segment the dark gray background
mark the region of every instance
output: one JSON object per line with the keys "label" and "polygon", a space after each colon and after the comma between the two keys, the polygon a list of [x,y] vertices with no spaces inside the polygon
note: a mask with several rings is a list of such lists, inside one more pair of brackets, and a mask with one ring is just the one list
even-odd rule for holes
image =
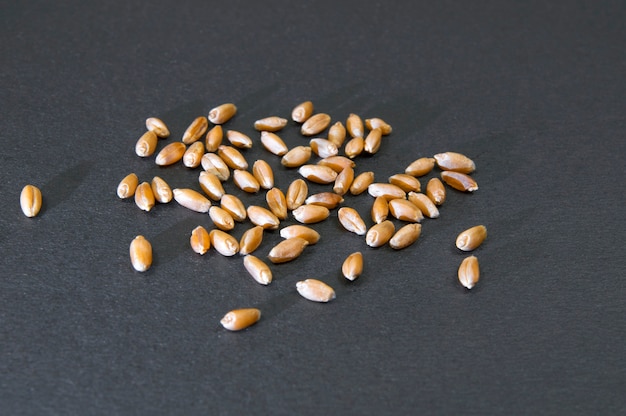
{"label": "dark gray background", "polygon": [[[0,206],[0,414],[624,414],[626,410],[625,296],[624,203],[626,15],[623,1],[360,2],[78,2],[3,1],[0,15],[2,68]],[[145,117],[161,116],[168,124],[176,141],[190,122],[221,102],[234,101],[241,111],[226,127],[241,130],[255,138],[255,146],[244,153],[250,162],[263,157],[276,168],[276,184],[284,190],[297,173],[280,167],[276,158],[261,148],[251,123],[269,114],[288,116],[293,106],[307,99],[339,121],[351,113],[385,118],[395,128],[375,157],[358,157],[357,171],[374,170],[381,181],[418,158],[449,150],[462,152],[476,160],[479,190],[471,196],[451,191],[438,220],[424,220],[421,240],[403,251],[368,248],[361,237],[343,232],[335,217],[316,226],[323,238],[295,262],[273,267],[275,281],[267,287],[256,284],[245,272],[240,257],[225,258],[213,251],[200,258],[187,245],[191,229],[210,220],[174,204],[157,206],[149,215],[115,196],[116,184],[130,171],[147,180],[158,174],[175,187],[196,187],[197,172],[179,166],[160,168],[134,155],[134,143],[143,132]],[[456,270],[463,257],[452,245],[458,232],[480,222],[489,228],[489,238],[476,253],[482,265],[482,281],[469,293],[456,282]],[[262,308],[263,320],[243,333],[228,333],[218,324],[225,311],[246,305]],[[303,300],[295,291],[295,281],[314,276],[336,287],[337,300],[321,305]],[[151,271],[141,275],[131,268],[127,247],[136,234],[144,234],[154,245],[155,261]],[[27,182],[42,188],[45,207],[36,219],[25,218],[19,208],[19,192]],[[364,252],[366,272],[355,283],[344,282],[339,270],[343,258],[356,249]],[[293,122],[281,133],[290,146],[306,143]],[[345,198],[368,219],[370,196]],[[257,254],[263,258],[280,236],[269,232]],[[247,203],[264,201],[261,194],[245,199]],[[233,233],[239,237],[248,225],[239,225]]]}

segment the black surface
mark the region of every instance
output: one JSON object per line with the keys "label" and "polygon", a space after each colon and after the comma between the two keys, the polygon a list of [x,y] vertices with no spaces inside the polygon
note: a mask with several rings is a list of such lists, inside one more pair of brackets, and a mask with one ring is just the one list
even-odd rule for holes
{"label": "black surface", "polygon": [[[454,2],[194,2],[3,2],[1,15],[2,91],[0,238],[0,414],[624,414],[626,410],[625,296],[624,203],[626,16],[624,2]],[[190,229],[210,219],[171,203],[146,214],[114,194],[118,181],[133,170],[145,181],[158,173],[174,187],[196,186],[197,173],[180,166],[160,168],[132,152],[148,116],[163,117],[177,141],[190,121],[221,102],[234,101],[241,111],[227,126],[255,137],[255,146],[244,153],[250,162],[263,157],[275,166],[278,186],[284,189],[298,174],[279,167],[277,159],[261,148],[252,121],[272,114],[288,116],[294,105],[307,99],[339,121],[351,112],[384,118],[395,128],[375,157],[358,157],[358,171],[374,170],[380,181],[403,169],[416,158],[450,150],[466,153],[476,161],[479,190],[471,196],[451,191],[438,220],[424,220],[421,240],[403,251],[367,248],[362,238],[342,231],[333,212],[330,220],[316,226],[323,238],[297,261],[273,267],[275,280],[268,288],[257,284],[245,273],[240,257],[225,258],[213,251],[201,258],[187,246]],[[452,245],[458,232],[480,222],[489,228],[489,238],[477,252],[482,268],[481,282],[469,293],[456,282],[456,270],[463,257]],[[218,323],[225,311],[246,305],[262,308],[263,320],[243,333],[227,333]],[[337,288],[337,300],[324,305],[304,301],[295,291],[295,282],[305,277],[317,277]],[[128,257],[128,244],[136,234],[145,234],[155,247],[155,263],[148,273],[133,272]],[[19,207],[19,192],[27,182],[42,188],[45,206],[37,219],[24,218]],[[355,283],[342,282],[340,263],[347,254],[360,249],[365,255],[366,271]],[[290,146],[306,143],[293,122],[281,133]],[[367,218],[370,196],[345,198]],[[257,254],[263,257],[280,236],[269,232]],[[263,203],[262,193],[245,201]],[[248,225],[238,225],[234,233],[239,237]]]}

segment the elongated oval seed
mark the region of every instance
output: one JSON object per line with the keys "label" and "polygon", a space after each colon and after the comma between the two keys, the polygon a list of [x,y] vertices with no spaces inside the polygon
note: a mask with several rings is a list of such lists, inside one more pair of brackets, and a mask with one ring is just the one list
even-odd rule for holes
{"label": "elongated oval seed", "polygon": [[304,249],[308,244],[307,240],[298,237],[294,237],[282,241],[273,247],[268,255],[268,259],[274,264],[289,262],[300,256]]}
{"label": "elongated oval seed", "polygon": [[191,233],[190,241],[190,245],[194,252],[203,255],[210,249],[210,237],[208,232],[205,228],[201,226],[197,226]]}
{"label": "elongated oval seed", "polygon": [[378,152],[382,143],[382,134],[380,129],[373,129],[366,137],[364,143],[364,151],[369,154],[374,154]]}
{"label": "elongated oval seed", "polygon": [[227,138],[230,143],[234,146],[238,148],[251,148],[253,143],[251,138],[247,135],[241,132],[233,130],[227,130]]}
{"label": "elongated oval seed", "polygon": [[305,204],[320,205],[325,207],[330,210],[335,208],[345,200],[341,195],[333,192],[323,192],[315,194],[311,195],[305,200]]}
{"label": "elongated oval seed", "polygon": [[[35,186],[30,184],[23,187],[20,196],[20,204],[22,211],[24,215],[31,218],[37,216],[40,211],[42,204],[42,195],[40,190]],[[119,196],[119,190],[118,193]]]}
{"label": "elongated oval seed", "polygon": [[411,223],[413,224],[408,224],[400,228],[392,237],[389,242],[390,247],[396,250],[402,249],[407,247],[414,243],[419,237],[421,233],[421,224],[415,223]]}
{"label": "elongated oval seed", "polygon": [[387,199],[382,196],[378,196],[380,197],[376,197],[372,205],[371,212],[371,216],[373,221],[378,224],[386,220],[388,216],[389,212],[389,205]]}
{"label": "elongated oval seed", "polygon": [[421,211],[424,216],[431,218],[439,218],[439,211],[436,206],[428,196],[424,194],[411,191],[408,194],[408,200],[416,206]]}
{"label": "elongated oval seed", "polygon": [[261,310],[254,308],[247,308],[243,309],[237,309],[229,312],[219,321],[225,329],[232,331],[237,331],[242,330],[254,324],[260,320],[261,314]]}
{"label": "elongated oval seed", "polygon": [[367,230],[365,223],[359,214],[355,209],[348,207],[341,207],[338,212],[338,219],[340,223],[345,229],[358,235],[365,235]]}
{"label": "elongated oval seed", "polygon": [[387,220],[377,224],[376,224],[369,229],[366,234],[366,242],[368,246],[373,247],[379,247],[387,243],[392,237],[395,231],[395,226],[391,221]]}
{"label": "elongated oval seed", "polygon": [[416,192],[420,192],[421,188],[421,185],[419,181],[416,177],[406,174],[395,174],[388,178],[389,183],[393,184],[401,188],[403,191],[408,192],[412,191]]}
{"label": "elongated oval seed", "polygon": [[140,272],[145,272],[151,267],[153,259],[152,248],[151,243],[143,236],[138,234],[132,241],[130,245],[129,251],[131,263],[134,269]]}
{"label": "elongated oval seed", "polygon": [[201,163],[204,170],[217,176],[219,180],[223,182],[229,179],[230,175],[230,171],[228,166],[220,156],[214,153],[207,153],[201,158]]}
{"label": "elongated oval seed", "polygon": [[418,159],[414,161],[405,169],[405,173],[412,176],[417,177],[423,176],[431,172],[434,167],[435,163],[435,159],[433,158],[424,157]]}
{"label": "elongated oval seed", "polygon": [[237,108],[234,104],[230,103],[225,103],[214,108],[209,111],[208,118],[209,121],[214,124],[224,124],[234,116],[237,112]]}
{"label": "elongated oval seed", "polygon": [[308,191],[308,187],[306,183],[303,179],[295,179],[289,186],[286,194],[286,198],[287,206],[289,210],[293,210],[299,207],[303,204],[307,197]]}
{"label": "elongated oval seed", "polygon": [[344,261],[342,265],[342,272],[345,278],[351,281],[353,281],[361,275],[363,270],[363,257],[361,252],[354,252],[347,257]]}
{"label": "elongated oval seed", "polygon": [[190,145],[185,152],[183,156],[183,165],[189,168],[195,168],[201,165],[201,160],[204,154],[204,144],[200,141],[196,141]]}
{"label": "elongated oval seed", "polygon": [[139,183],[137,175],[134,173],[130,173],[119,182],[117,189],[117,194],[120,199],[130,198],[134,195],[137,187]]}
{"label": "elongated oval seed", "polygon": [[239,250],[239,246],[238,242],[234,237],[227,233],[218,229],[212,229],[209,234],[211,243],[215,250],[219,253],[224,256],[232,256],[236,254]]}
{"label": "elongated oval seed", "polygon": [[358,195],[362,193],[374,182],[375,178],[374,172],[370,171],[365,171],[367,172],[363,172],[355,177],[350,187],[350,193],[353,195]]}
{"label": "elongated oval seed", "polygon": [[329,216],[330,212],[326,207],[318,205],[302,205],[291,212],[293,216],[297,221],[301,223],[308,224],[320,222],[324,220]]}
{"label": "elongated oval seed", "polygon": [[316,244],[320,238],[320,234],[312,228],[302,225],[297,224],[285,227],[280,230],[280,236],[285,239],[297,237],[304,239],[311,245]]}
{"label": "elongated oval seed", "polygon": [[147,130],[152,131],[160,138],[167,138],[170,134],[169,130],[166,125],[161,119],[155,117],[151,117],[146,119],[146,126]]}
{"label": "elongated oval seed", "polygon": [[395,199],[404,199],[406,196],[406,192],[396,185],[384,183],[374,183],[368,186],[368,192],[371,196],[376,197],[381,196],[388,200]]}
{"label": "elongated oval seed", "polygon": [[143,157],[148,157],[152,155],[156,150],[158,139],[157,135],[152,131],[148,130],[140,137],[136,143],[135,147],[135,151],[138,156]]}
{"label": "elongated oval seed", "polygon": [[487,235],[487,228],[483,225],[477,225],[466,230],[460,233],[457,238],[455,243],[457,248],[464,251],[471,251],[479,247],[485,239]]}
{"label": "elongated oval seed", "polygon": [[151,186],[155,200],[160,203],[169,203],[173,198],[173,194],[171,189],[167,182],[158,176],[154,176],[151,182]]}
{"label": "elongated oval seed", "polygon": [[316,302],[328,302],[335,299],[336,295],[334,289],[325,283],[315,279],[305,279],[307,280],[296,282],[296,289],[301,296],[308,300]]}
{"label": "elongated oval seed", "polygon": [[209,210],[209,215],[215,226],[221,230],[226,231],[231,231],[234,227],[234,220],[232,216],[225,210],[217,206],[211,206]]}
{"label": "elongated oval seed", "polygon": [[405,199],[393,199],[389,201],[389,210],[393,217],[401,221],[415,222],[419,222],[423,219],[423,215],[420,209],[411,202]]}
{"label": "elongated oval seed", "polygon": [[282,156],[286,154],[289,150],[287,146],[281,138],[277,135],[271,132],[263,131],[261,134],[261,143],[265,149],[273,154],[278,156]]}
{"label": "elongated oval seed", "polygon": [[472,289],[476,284],[479,280],[480,274],[478,259],[474,256],[469,256],[462,261],[459,267],[458,272],[458,279],[461,284],[468,289]]}
{"label": "elongated oval seed", "polygon": [[219,201],[225,193],[222,183],[218,177],[214,174],[206,171],[202,171],[199,175],[199,184],[201,188],[212,200]]}
{"label": "elongated oval seed", "polygon": [[392,131],[392,126],[390,125],[380,118],[372,118],[370,119],[366,119],[365,122],[367,129],[372,130],[379,128],[381,131],[382,135],[389,135]]}
{"label": "elongated oval seed", "polygon": [[248,164],[245,158],[238,150],[231,146],[221,145],[218,149],[218,154],[222,159],[230,168],[235,169],[239,169],[244,170],[248,169]]}
{"label": "elongated oval seed", "polygon": [[332,142],[338,149],[342,146],[345,140],[346,136],[346,130],[343,124],[339,121],[330,127],[328,134],[328,140]]}
{"label": "elongated oval seed", "polygon": [[247,218],[247,214],[246,209],[243,203],[240,199],[235,196],[231,194],[224,194],[220,201],[220,206],[228,212],[229,212],[235,221],[242,222]]}
{"label": "elongated oval seed", "polygon": [[274,174],[272,169],[270,165],[266,161],[262,160],[256,160],[253,165],[252,169],[252,173],[259,183],[261,188],[268,190],[274,186]]}
{"label": "elongated oval seed", "polygon": [[257,282],[264,285],[267,285],[271,282],[273,278],[271,270],[267,264],[266,264],[260,259],[252,255],[246,255],[243,260],[244,266],[248,272],[254,279]]}
{"label": "elongated oval seed", "polygon": [[160,166],[168,166],[178,162],[182,159],[185,152],[186,148],[185,144],[181,142],[174,142],[165,146],[156,156],[155,163]]}
{"label": "elongated oval seed", "polygon": [[303,123],[309,119],[313,113],[314,109],[313,103],[310,101],[306,101],[293,108],[291,115],[292,120],[298,123]]}
{"label": "elongated oval seed", "polygon": [[443,184],[439,178],[431,178],[427,184],[426,191],[426,195],[432,200],[435,205],[442,205],[446,198],[446,193],[445,188]]}
{"label": "elongated oval seed", "polygon": [[297,146],[285,153],[281,160],[281,164],[286,167],[291,168],[299,167],[303,165],[308,162],[311,157],[312,152],[310,146]]}
{"label": "elongated oval seed", "polygon": [[345,195],[350,188],[354,179],[354,171],[352,167],[347,167],[341,171],[337,176],[335,180],[333,188],[333,192],[339,195]]}
{"label": "elongated oval seed", "polygon": [[459,172],[467,174],[472,173],[475,169],[475,163],[471,159],[464,155],[459,153],[453,152],[447,152],[443,153],[440,153],[433,156],[439,168],[446,170]]}
{"label": "elongated oval seed", "polygon": [[478,185],[474,179],[468,175],[460,172],[450,171],[441,171],[441,177],[444,182],[453,188],[460,191],[468,192],[472,192],[478,189]]}
{"label": "elongated oval seed", "polygon": [[211,206],[210,200],[198,192],[194,190],[186,188],[177,188],[173,190],[174,199],[182,206],[189,209],[197,212],[204,213],[208,212]]}
{"label": "elongated oval seed", "polygon": [[331,121],[331,117],[327,114],[323,113],[319,113],[314,115],[307,119],[301,127],[301,134],[305,136],[311,136],[316,135],[320,133],[327,128]]}
{"label": "elongated oval seed", "polygon": [[360,116],[353,113],[350,113],[346,121],[346,129],[348,133],[351,137],[364,137],[364,131],[363,122]]}
{"label": "elongated oval seed", "polygon": [[280,220],[269,210],[263,207],[254,205],[250,205],[247,209],[247,215],[250,220],[254,225],[258,225],[266,229],[274,230],[278,228],[280,224]]}
{"label": "elongated oval seed", "polygon": [[246,192],[251,193],[255,193],[259,191],[260,185],[256,178],[248,171],[239,169],[235,169],[233,172],[233,181],[237,187]]}
{"label": "elongated oval seed", "polygon": [[222,143],[223,137],[223,129],[221,125],[216,125],[207,132],[205,140],[206,152],[216,152],[219,147]]}
{"label": "elongated oval seed", "polygon": [[312,182],[320,184],[326,184],[334,182],[337,176],[337,172],[326,166],[310,164],[308,164],[300,167],[298,171],[303,177]]}
{"label": "elongated oval seed", "polygon": [[266,192],[266,200],[267,204],[271,211],[278,219],[283,220],[287,219],[288,215],[288,210],[285,196],[282,191],[278,188],[273,188]]}
{"label": "elongated oval seed", "polygon": [[335,144],[326,139],[320,138],[315,138],[310,140],[309,144],[313,152],[321,158],[325,158],[338,155],[338,150]]}
{"label": "elongated oval seed", "polygon": [[356,164],[354,161],[344,156],[332,156],[322,159],[317,163],[320,165],[327,166],[334,170],[334,171],[338,173],[342,172],[345,168],[354,168]]}
{"label": "elongated oval seed", "polygon": [[286,126],[288,121],[287,119],[275,116],[272,116],[261,119],[254,122],[254,128],[259,131],[268,131],[273,132],[278,131],[282,129]]}
{"label": "elongated oval seed", "polygon": [[255,251],[260,245],[263,239],[263,233],[264,229],[260,226],[254,226],[244,232],[241,238],[239,243],[240,247],[239,254],[242,255],[246,255],[251,253]]}
{"label": "elongated oval seed", "polygon": [[193,120],[184,133],[182,138],[182,142],[186,144],[190,144],[195,142],[201,138],[207,130],[208,126],[208,122],[206,117],[200,116]]}
{"label": "elongated oval seed", "polygon": [[155,198],[151,186],[148,182],[144,182],[139,184],[135,192],[135,202],[138,207],[143,210],[148,212],[154,207],[155,203]]}
{"label": "elongated oval seed", "polygon": [[365,143],[363,137],[355,137],[346,143],[344,148],[344,152],[346,156],[352,159],[359,155],[363,152]]}

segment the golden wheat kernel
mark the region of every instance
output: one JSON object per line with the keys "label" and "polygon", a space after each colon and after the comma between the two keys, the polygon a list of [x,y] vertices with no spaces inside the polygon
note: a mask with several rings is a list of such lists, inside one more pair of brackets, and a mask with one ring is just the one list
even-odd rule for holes
{"label": "golden wheat kernel", "polygon": [[224,231],[231,231],[234,227],[234,220],[232,216],[225,210],[217,206],[211,206],[209,210],[209,215],[212,221],[217,228]]}
{"label": "golden wheat kernel", "polygon": [[230,146],[222,145],[218,147],[218,154],[222,159],[230,168],[244,170],[248,169],[248,164],[245,158],[236,148]]}
{"label": "golden wheat kernel", "polygon": [[155,203],[155,198],[151,186],[148,182],[143,182],[137,186],[134,197],[136,205],[141,209],[148,212],[154,207]]}
{"label": "golden wheat kernel", "polygon": [[292,120],[298,123],[303,123],[309,119],[313,113],[314,109],[313,103],[310,101],[306,101],[298,105],[293,108],[291,115]]}
{"label": "golden wheat kernel", "polygon": [[327,166],[334,170],[335,172],[340,173],[347,168],[354,168],[356,165],[354,161],[344,156],[329,156],[331,157],[324,158],[317,162],[318,165]]}
{"label": "golden wheat kernel", "polygon": [[307,280],[296,282],[296,289],[301,296],[308,300],[316,302],[328,302],[335,299],[336,295],[334,289],[328,285],[316,279],[305,279]]}
{"label": "golden wheat kernel", "polygon": [[476,284],[479,280],[480,274],[478,259],[474,256],[469,256],[462,261],[459,267],[458,272],[458,277],[459,281],[462,285],[468,289],[472,289]]}
{"label": "golden wheat kernel", "polygon": [[303,177],[312,182],[320,184],[326,184],[334,182],[337,176],[337,172],[326,166],[310,164],[308,164],[300,167],[298,171]]}
{"label": "golden wheat kernel", "polygon": [[311,157],[312,152],[310,146],[297,146],[290,150],[282,157],[281,162],[282,165],[289,168],[293,168],[301,166],[308,162]]}
{"label": "golden wheat kernel", "polygon": [[358,235],[365,235],[367,229],[365,223],[359,214],[354,208],[348,207],[343,207],[338,210],[338,219],[340,223],[346,230],[354,233]]}
{"label": "golden wheat kernel", "polygon": [[475,169],[475,163],[471,159],[464,155],[459,153],[453,152],[447,152],[434,155],[433,158],[436,160],[437,166],[443,170],[455,171],[467,174],[472,173]]}
{"label": "golden wheat kernel", "polygon": [[285,239],[297,237],[304,239],[311,245],[316,244],[320,238],[320,234],[312,228],[302,225],[297,224],[285,227],[280,230],[280,236]]}
{"label": "golden wheat kernel", "polygon": [[365,125],[369,130],[373,130],[377,128],[381,130],[382,135],[389,135],[392,131],[392,126],[390,125],[380,118],[373,118],[369,119],[365,119]]}
{"label": "golden wheat kernel", "polygon": [[230,103],[226,103],[218,106],[210,110],[208,115],[208,119],[211,123],[216,124],[224,124],[234,116],[237,112],[237,108],[234,104]]}
{"label": "golden wheat kernel", "polygon": [[203,136],[207,130],[208,126],[208,122],[206,117],[200,116],[193,120],[184,133],[182,138],[182,142],[186,144],[190,144],[195,142]]}
{"label": "golden wheat kernel", "polygon": [[247,214],[246,209],[243,203],[240,199],[233,195],[229,194],[224,194],[220,200],[220,206],[225,210],[230,213],[234,220],[242,223],[247,218]]}
{"label": "golden wheat kernel", "polygon": [[287,207],[286,198],[282,191],[278,188],[273,188],[268,190],[266,194],[266,200],[267,204],[271,211],[278,219],[283,220],[287,219],[288,215],[288,211]]}
{"label": "golden wheat kernel", "polygon": [[[20,206],[25,216],[29,217],[33,217],[37,216],[40,211],[42,204],[42,195],[40,190],[36,186],[28,184],[24,186],[21,192],[20,197]],[[118,196],[119,194],[119,186],[118,188]]]}
{"label": "golden wheat kernel", "polygon": [[412,191],[408,193],[408,200],[412,203],[421,211],[423,215],[429,218],[439,218],[439,211],[435,204],[431,200],[427,195],[420,193]]}
{"label": "golden wheat kernel", "polygon": [[402,173],[393,175],[388,179],[389,183],[393,184],[401,188],[403,191],[408,192],[412,191],[416,192],[420,192],[421,188],[420,181],[416,177],[406,174],[400,174]]}
{"label": "golden wheat kernel", "polygon": [[363,152],[365,143],[363,137],[355,137],[346,143],[344,148],[344,152],[346,156],[352,159],[358,156]]}
{"label": "golden wheat kernel", "polygon": [[183,165],[189,168],[195,168],[201,165],[201,160],[204,154],[204,144],[200,141],[196,141],[189,146],[185,152],[183,156]]}
{"label": "golden wheat kernel", "polygon": [[263,131],[261,134],[261,143],[265,149],[273,154],[278,156],[282,156],[286,154],[289,150],[287,146],[284,142],[278,135],[271,132]]}
{"label": "golden wheat kernel", "polygon": [[373,225],[366,233],[366,242],[368,246],[373,247],[379,247],[387,243],[392,237],[395,232],[395,226],[391,221],[387,220],[377,224]]}
{"label": "golden wheat kernel", "polygon": [[327,128],[331,121],[331,117],[327,114],[323,113],[319,113],[314,115],[307,119],[301,127],[301,134],[305,136],[312,136],[317,135],[323,131]]}
{"label": "golden wheat kernel", "polygon": [[353,281],[361,275],[363,270],[363,257],[361,252],[354,252],[347,257],[344,261],[342,265],[342,272],[345,278],[351,281]]}
{"label": "golden wheat kernel", "polygon": [[214,229],[209,232],[211,246],[219,253],[224,256],[232,256],[236,254],[239,250],[239,245],[237,240],[233,236],[229,234],[224,231],[218,229]]}
{"label": "golden wheat kernel", "polygon": [[324,158],[338,155],[338,150],[335,144],[326,139],[322,138],[315,138],[310,140],[309,144],[313,152],[314,153],[321,158]]}
{"label": "golden wheat kernel", "polygon": [[412,176],[417,177],[423,176],[431,172],[434,167],[435,163],[435,158],[422,157],[414,161],[405,169],[405,173]]}
{"label": "golden wheat kernel", "polygon": [[251,138],[247,135],[238,131],[234,130],[227,130],[227,138],[230,143],[234,146],[238,148],[251,148],[253,143]]}
{"label": "golden wheat kernel", "polygon": [[423,219],[423,215],[420,209],[411,202],[405,199],[393,199],[389,201],[389,211],[393,217],[401,221],[415,222],[419,222]]}
{"label": "golden wheat kernel", "polygon": [[386,220],[388,216],[389,212],[389,205],[387,200],[384,196],[376,197],[372,205],[371,212],[371,216],[373,221],[378,224]]}
{"label": "golden wheat kernel", "polygon": [[137,141],[135,147],[135,152],[138,156],[143,157],[148,157],[152,155],[156,151],[158,139],[157,135],[153,131],[147,130]]}
{"label": "golden wheat kernel", "polygon": [[450,171],[441,171],[441,177],[444,182],[453,188],[460,191],[468,192],[472,192],[478,189],[478,185],[474,179],[468,175],[460,172]]}
{"label": "golden wheat kernel", "polygon": [[284,128],[287,124],[288,120],[277,116],[272,116],[261,119],[254,122],[254,128],[259,131],[268,131],[273,132],[278,131]]}
{"label": "golden wheat kernel", "polygon": [[293,210],[299,207],[303,204],[307,197],[308,191],[308,187],[305,181],[301,179],[295,179],[289,186],[286,195],[287,206],[289,210]]}
{"label": "golden wheat kernel", "polygon": [[228,166],[220,156],[214,153],[205,153],[201,160],[201,164],[204,170],[217,176],[219,180],[223,182],[229,179],[230,175],[230,171]]}
{"label": "golden wheat kernel", "polygon": [[206,171],[202,171],[199,175],[199,184],[201,188],[212,200],[217,201],[221,199],[225,192],[222,184],[218,177],[214,174]]}
{"label": "golden wheat kernel", "polygon": [[291,261],[300,256],[306,246],[309,244],[307,240],[297,237],[289,238],[278,243],[271,249],[268,255],[268,259],[273,263],[277,264]]}
{"label": "golden wheat kernel", "polygon": [[376,197],[381,196],[388,200],[395,199],[402,199],[406,198],[406,194],[404,190],[396,185],[391,184],[387,183],[373,183],[368,186],[368,192],[371,196]]}
{"label": "golden wheat kernel", "polygon": [[461,250],[466,251],[472,251],[480,246],[487,236],[487,228],[483,225],[479,225],[470,228],[464,231],[459,234],[456,240],[456,247]]}
{"label": "golden wheat kernel", "polygon": [[262,226],[253,226],[244,232],[240,240],[239,247],[240,245],[239,255],[246,255],[251,253],[255,251],[260,245],[262,241],[263,237],[263,230],[264,230]]}
{"label": "golden wheat kernel", "polygon": [[268,190],[274,186],[274,176],[273,171],[270,165],[266,161],[262,160],[256,160],[253,165],[252,169],[252,173],[259,183],[261,188]]}
{"label": "golden wheat kernel", "polygon": [[329,216],[330,212],[326,207],[319,205],[310,205],[306,204],[299,207],[292,211],[292,215],[297,221],[301,223],[308,224],[320,222],[324,220]]}
{"label": "golden wheat kernel", "polygon": [[206,152],[216,152],[219,147],[222,143],[223,137],[223,130],[221,125],[217,125],[208,130],[205,139]]}
{"label": "golden wheat kernel", "polygon": [[390,247],[396,250],[400,250],[409,246],[416,242],[419,237],[421,233],[421,224],[416,223],[412,223],[404,226],[399,229],[393,236],[389,241]]}
{"label": "golden wheat kernel", "polygon": [[192,230],[190,241],[190,245],[194,252],[203,255],[210,249],[210,239],[208,231],[202,226],[198,226]]}
{"label": "golden wheat kernel", "polygon": [[140,272],[145,272],[151,267],[153,259],[152,247],[149,241],[143,235],[137,235],[132,241],[130,245],[129,251],[131,263],[134,269]]}
{"label": "golden wheat kernel", "polygon": [[346,136],[346,130],[343,124],[339,121],[330,127],[328,134],[328,140],[334,144],[337,148],[341,148],[345,140]]}
{"label": "golden wheat kernel", "polygon": [[363,122],[360,116],[353,113],[351,113],[348,117],[346,121],[346,129],[348,134],[352,137],[364,137],[364,129]]}
{"label": "golden wheat kernel", "polygon": [[197,212],[204,213],[208,212],[211,205],[210,200],[200,193],[194,190],[186,188],[177,188],[173,190],[174,199],[182,206],[189,209]]}
{"label": "golden wheat kernel", "polygon": [[128,198],[133,196],[139,183],[137,175],[134,173],[130,173],[119,182],[117,189],[117,194],[120,199]]}
{"label": "golden wheat kernel", "polygon": [[254,308],[247,308],[241,309],[233,310],[227,313],[220,321],[220,322],[225,329],[232,331],[237,331],[242,330],[258,322],[261,316],[261,310]]}
{"label": "golden wheat kernel", "polygon": [[354,178],[350,187],[350,193],[353,195],[358,195],[362,193],[374,182],[375,178],[374,172],[370,171],[366,171],[361,173]]}
{"label": "golden wheat kernel", "polygon": [[426,195],[432,200],[435,205],[441,205],[445,202],[446,194],[445,188],[443,184],[439,178],[431,178],[427,184],[426,191]]}
{"label": "golden wheat kernel", "polygon": [[311,195],[305,200],[305,204],[316,205],[324,206],[330,210],[335,208],[345,200],[341,195],[333,192],[323,192],[315,194]]}
{"label": "golden wheat kernel", "polygon": [[169,130],[165,124],[161,119],[155,117],[151,117],[146,120],[146,126],[147,130],[152,131],[160,138],[167,138],[170,134]]}
{"label": "golden wheat kernel", "polygon": [[173,194],[171,189],[169,185],[166,181],[156,175],[151,182],[151,186],[155,200],[160,203],[169,203],[173,198]]}
{"label": "golden wheat kernel", "polygon": [[160,166],[167,166],[176,163],[182,159],[186,150],[186,145],[181,142],[172,142],[164,147],[156,156],[155,163]]}
{"label": "golden wheat kernel", "polygon": [[333,188],[333,192],[339,195],[345,195],[350,188],[354,179],[354,171],[352,168],[348,167],[342,171],[338,174],[335,180]]}
{"label": "golden wheat kernel", "polygon": [[273,230],[278,228],[280,224],[280,220],[269,210],[263,207],[254,205],[249,205],[246,211],[248,217],[253,224],[263,227],[264,229],[268,229]]}
{"label": "golden wheat kernel", "polygon": [[235,169],[233,172],[233,181],[238,188],[246,192],[251,193],[255,193],[259,191],[260,187],[259,183],[253,175],[249,172],[245,170]]}
{"label": "golden wheat kernel", "polygon": [[268,285],[272,280],[272,273],[268,265],[266,264],[260,259],[252,255],[246,255],[243,260],[244,266],[248,272],[253,278],[257,282],[264,285]]}
{"label": "golden wheat kernel", "polygon": [[382,141],[382,134],[380,129],[374,129],[369,133],[365,139],[364,144],[364,151],[369,154],[373,154],[377,153],[380,148]]}

